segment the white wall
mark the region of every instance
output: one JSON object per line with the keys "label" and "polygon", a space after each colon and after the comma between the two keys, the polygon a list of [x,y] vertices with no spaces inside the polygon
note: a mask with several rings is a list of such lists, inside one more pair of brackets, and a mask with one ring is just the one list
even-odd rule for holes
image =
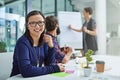
{"label": "white wall", "polygon": [[6,80],[10,75],[12,67],[12,63],[13,59],[12,60],[13,56],[13,53],[0,53],[0,80]]}

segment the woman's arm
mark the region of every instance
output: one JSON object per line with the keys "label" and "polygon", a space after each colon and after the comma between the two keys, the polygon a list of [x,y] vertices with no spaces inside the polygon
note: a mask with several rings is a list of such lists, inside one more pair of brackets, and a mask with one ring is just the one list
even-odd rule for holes
{"label": "woman's arm", "polygon": [[70,25],[69,24],[68,28],[77,32],[82,32],[82,29],[76,29],[74,28]]}
{"label": "woman's arm", "polygon": [[62,61],[63,64],[64,62],[64,64],[68,62],[71,56],[72,52],[72,48],[70,47],[64,47],[64,51],[63,51],[65,55]]}
{"label": "woman's arm", "polygon": [[45,56],[44,60],[44,64],[48,66],[49,65],[55,64],[56,59],[55,58],[56,50],[53,46],[53,48],[49,48],[48,44],[46,43],[44,43],[44,52]]}
{"label": "woman's arm", "polygon": [[83,29],[83,31],[90,35],[96,36],[97,32],[96,34],[96,29],[94,27],[92,31],[87,29],[85,26]]}

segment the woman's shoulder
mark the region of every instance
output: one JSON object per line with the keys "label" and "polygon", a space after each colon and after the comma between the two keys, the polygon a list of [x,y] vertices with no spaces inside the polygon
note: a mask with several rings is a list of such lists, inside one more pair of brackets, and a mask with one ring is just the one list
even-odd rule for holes
{"label": "woman's shoulder", "polygon": [[24,36],[22,36],[17,40],[17,44],[21,43],[20,44],[22,43],[27,44],[29,44],[29,41],[27,37],[23,35]]}
{"label": "woman's shoulder", "polygon": [[27,36],[26,38],[23,34],[17,41],[18,42],[26,41],[27,40]]}

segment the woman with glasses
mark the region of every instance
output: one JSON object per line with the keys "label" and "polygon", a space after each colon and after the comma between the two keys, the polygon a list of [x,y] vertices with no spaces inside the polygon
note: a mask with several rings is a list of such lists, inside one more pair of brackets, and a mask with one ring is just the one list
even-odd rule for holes
{"label": "woman with glasses", "polygon": [[57,64],[55,62],[55,56],[56,50],[53,44],[51,36],[44,34],[45,30],[45,18],[41,12],[37,11],[31,11],[26,17],[26,30],[24,34],[18,40],[15,47],[14,51],[13,62],[13,66],[12,70],[11,75],[12,76],[19,74],[20,74],[24,77],[30,77],[43,75],[56,72],[63,71],[64,71],[64,68],[62,64],[61,63]]}

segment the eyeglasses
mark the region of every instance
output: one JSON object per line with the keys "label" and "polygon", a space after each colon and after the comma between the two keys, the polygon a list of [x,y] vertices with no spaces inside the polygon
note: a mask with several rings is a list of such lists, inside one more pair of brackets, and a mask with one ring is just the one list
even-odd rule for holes
{"label": "eyeglasses", "polygon": [[45,21],[40,21],[36,22],[31,22],[27,24],[30,25],[32,27],[36,27],[37,25],[37,23],[40,27],[45,25]]}

